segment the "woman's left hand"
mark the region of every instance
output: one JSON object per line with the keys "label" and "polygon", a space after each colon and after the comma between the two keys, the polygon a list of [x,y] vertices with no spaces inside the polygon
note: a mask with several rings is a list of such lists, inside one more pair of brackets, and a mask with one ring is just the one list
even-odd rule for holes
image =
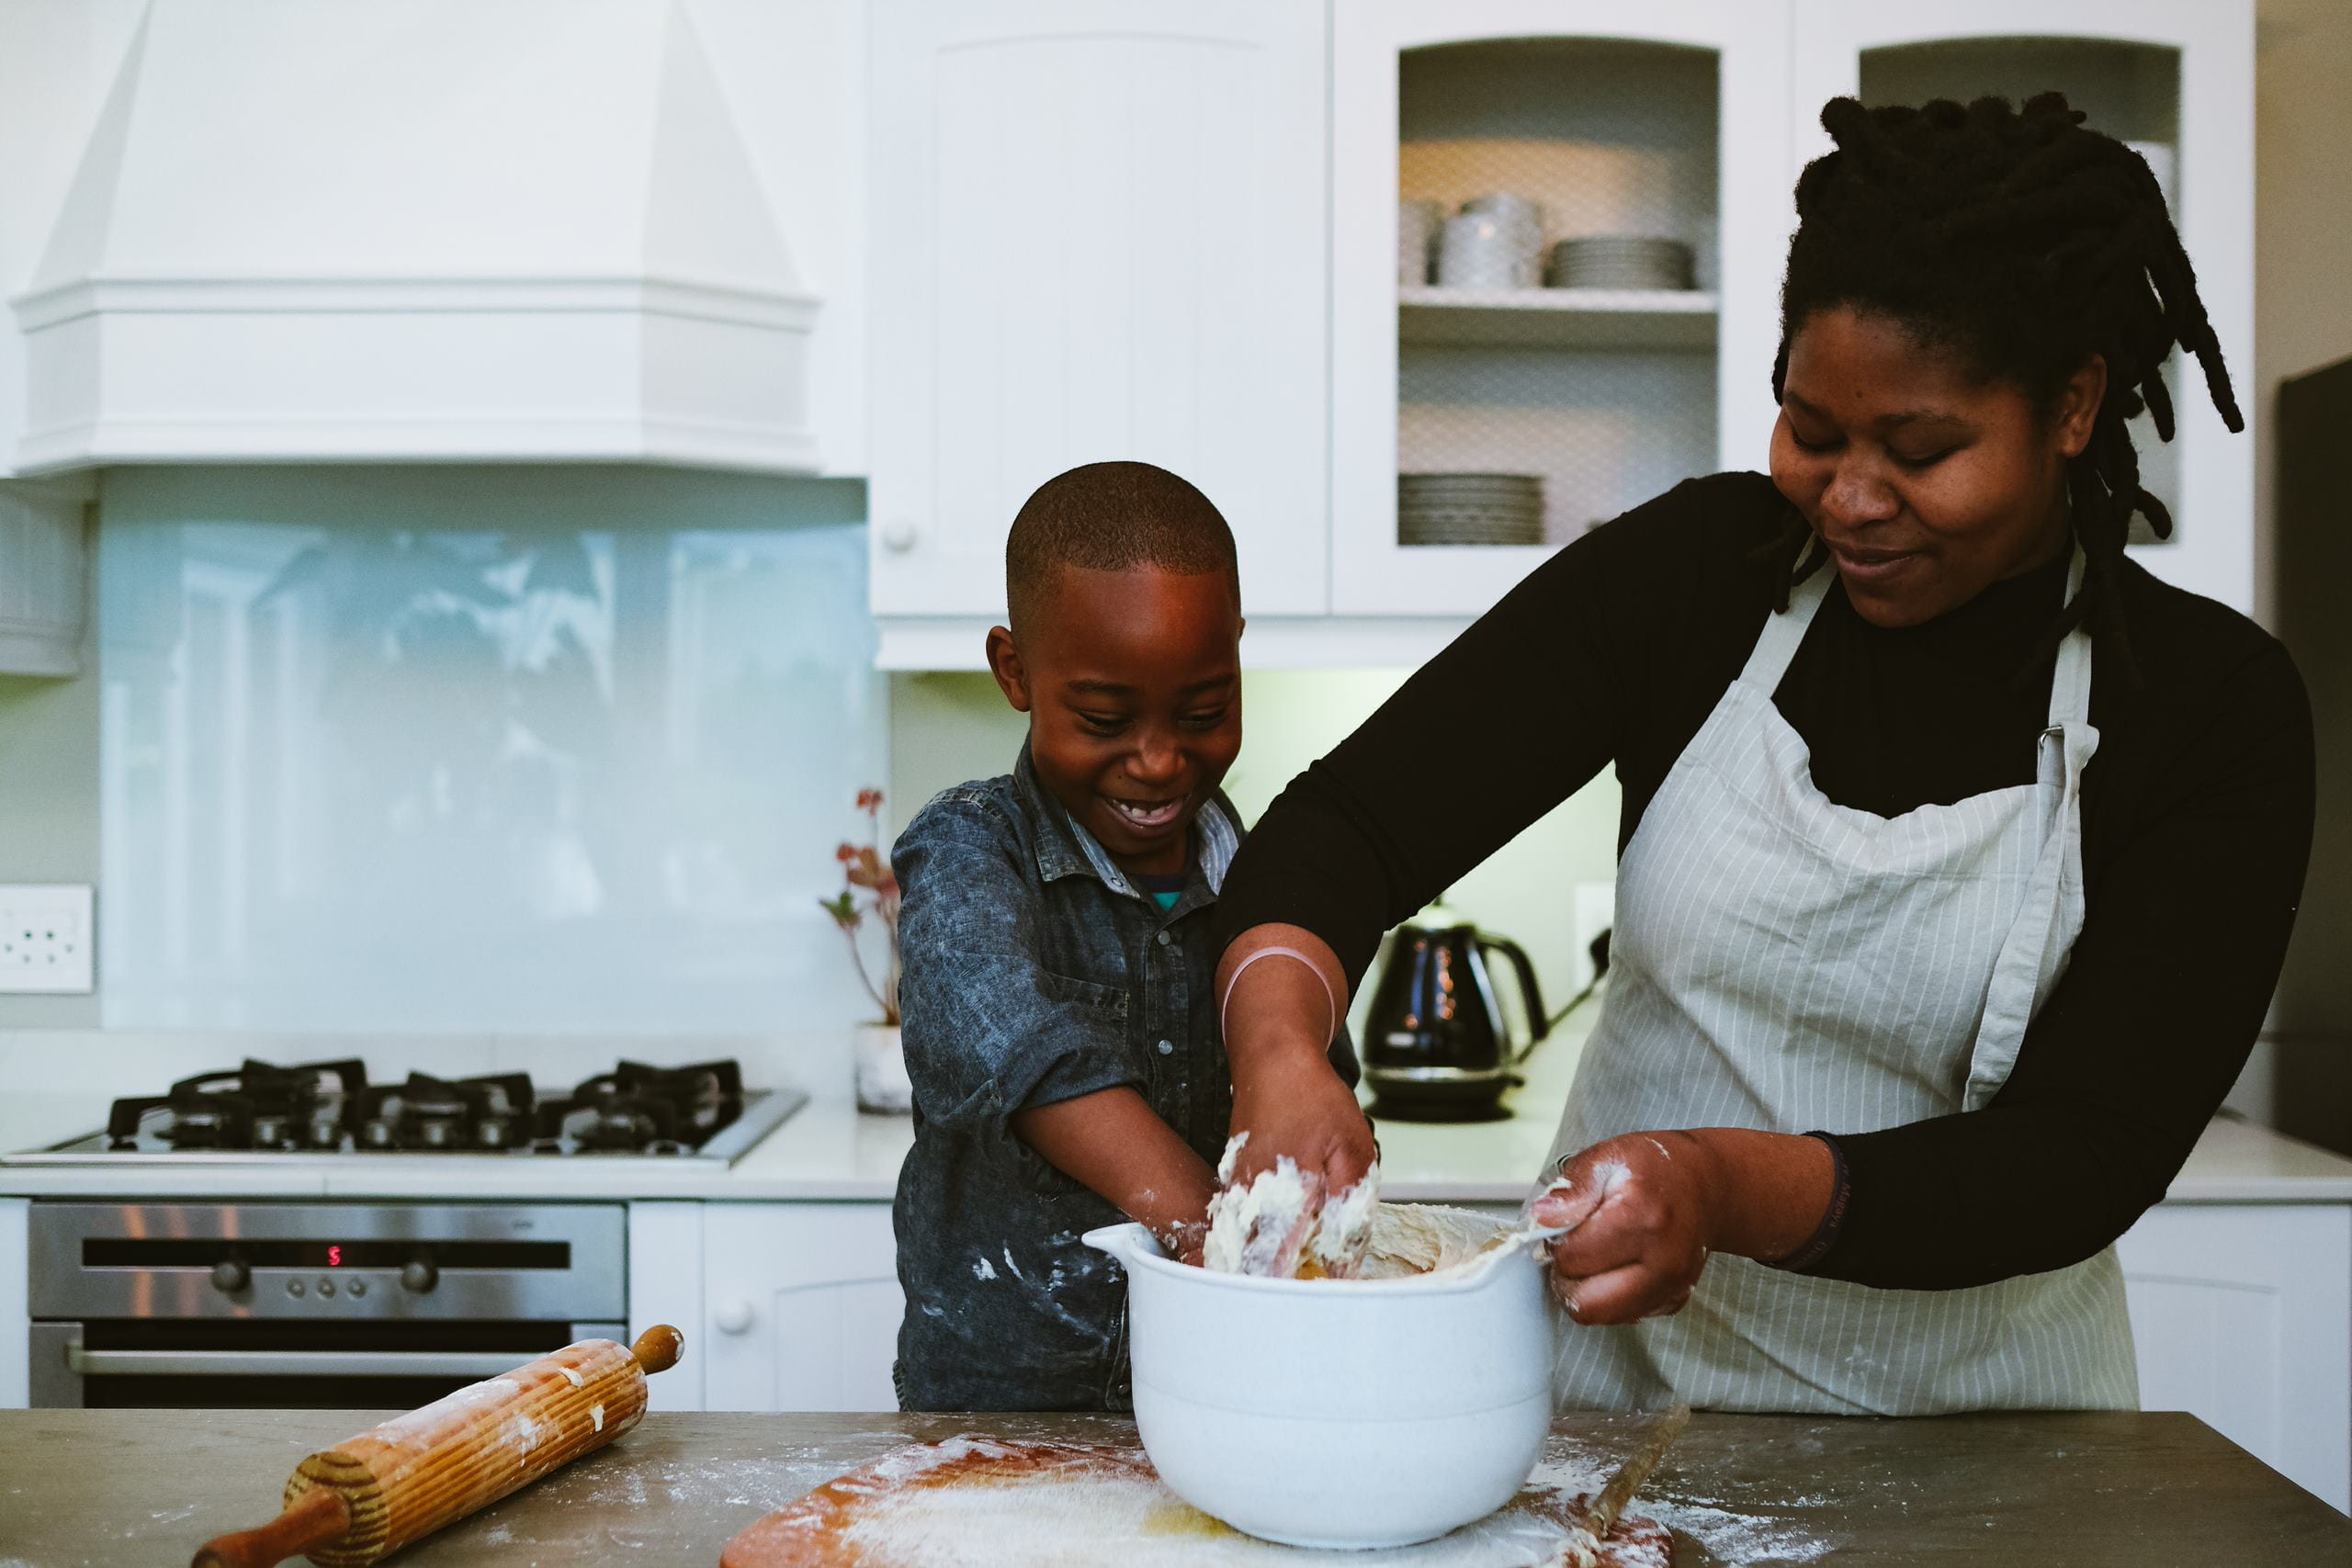
{"label": "woman's left hand", "polygon": [[1836,1181],[1834,1156],[1821,1138],[1736,1129],[1710,1128],[1628,1134],[1592,1145],[1564,1161],[1559,1178],[1530,1208],[1534,1223],[1567,1228],[1550,1244],[1554,1289],[1575,1321],[1592,1325],[1621,1325],[1678,1312],[1688,1300],[1713,1250],[1770,1261],[1789,1258],[1815,1234],[1832,1201]]}
{"label": "woman's left hand", "polygon": [[1676,1312],[1686,1303],[1706,1263],[1714,1233],[1710,1188],[1713,1163],[1700,1139],[1681,1131],[1626,1134],[1592,1145],[1565,1161],[1559,1178],[1532,1205],[1530,1216],[1536,1224],[1571,1227],[1550,1244],[1554,1290],[1573,1319],[1588,1325],[1621,1325]]}

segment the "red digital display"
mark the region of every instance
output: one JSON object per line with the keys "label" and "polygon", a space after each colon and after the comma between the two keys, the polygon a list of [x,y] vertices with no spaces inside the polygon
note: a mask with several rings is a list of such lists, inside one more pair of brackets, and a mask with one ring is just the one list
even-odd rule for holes
{"label": "red digital display", "polygon": [[342,1263],[342,1247],[338,1245],[330,1245],[327,1249],[327,1261],[329,1267],[340,1267]]}

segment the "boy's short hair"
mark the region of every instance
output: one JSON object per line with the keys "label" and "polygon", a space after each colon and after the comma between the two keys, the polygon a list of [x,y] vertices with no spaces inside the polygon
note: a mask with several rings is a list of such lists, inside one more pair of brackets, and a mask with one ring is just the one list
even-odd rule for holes
{"label": "boy's short hair", "polygon": [[1193,484],[1162,468],[1137,461],[1105,461],[1077,467],[1045,482],[1024,502],[1012,523],[1006,545],[1007,597],[1012,629],[1017,638],[1055,571],[1065,565],[1110,571],[1151,568],[1185,576],[1222,571],[1231,575],[1238,602],[1237,555],[1230,529],[1216,507]]}

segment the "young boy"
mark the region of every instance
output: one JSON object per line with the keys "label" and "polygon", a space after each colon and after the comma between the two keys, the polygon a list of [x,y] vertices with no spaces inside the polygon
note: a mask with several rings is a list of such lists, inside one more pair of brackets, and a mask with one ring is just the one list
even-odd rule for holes
{"label": "young boy", "polygon": [[901,886],[903,1043],[916,1093],[916,1141],[900,1175],[894,1213],[906,1310],[896,1371],[900,1404],[910,1410],[1117,1410],[1130,1408],[1123,1276],[1079,1236],[1128,1216],[1181,1243],[1201,1224],[1231,1114],[1231,1086],[1216,1016],[1208,913],[1240,837],[1239,818],[1217,787],[1241,745],[1240,604],[1233,537],[1215,506],[1183,479],[1147,464],[1116,461],[1078,468],[1042,485],[1014,519],[1006,548],[1009,622],[988,634],[989,666],[1012,707],[1029,716],[1029,737],[1011,774],[947,789],[918,813],[892,851]]}

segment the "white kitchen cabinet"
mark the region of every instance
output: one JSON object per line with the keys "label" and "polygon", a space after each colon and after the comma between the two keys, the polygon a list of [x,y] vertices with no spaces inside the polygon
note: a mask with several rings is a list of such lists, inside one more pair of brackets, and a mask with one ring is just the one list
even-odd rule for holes
{"label": "white kitchen cabinet", "polygon": [[704,1205],[703,1263],[704,1407],[711,1410],[892,1411],[898,1407],[891,1375],[902,1308],[889,1204],[859,1202],[774,1204],[715,1202]]}
{"label": "white kitchen cabinet", "polygon": [[28,1307],[28,1201],[20,1198],[0,1198],[0,1409],[25,1409],[29,1400],[29,1361],[22,1348],[28,1344],[30,1328]]}
{"label": "white kitchen cabinet", "polygon": [[1196,482],[1234,525],[1250,612],[1318,615],[1327,609],[1326,11],[1312,0],[1198,0],[1180,6],[1136,0],[876,0],[872,55],[872,593],[889,664],[892,637],[944,616],[982,628],[1002,610],[1002,542],[1014,512],[1037,483],[1076,464],[1117,457],[1154,461]]}
{"label": "white kitchen cabinet", "polygon": [[2147,488],[2165,501],[2177,525],[2171,541],[2136,544],[2133,555],[2155,575],[2251,615],[2254,605],[2254,422],[2259,415],[2254,362],[2254,7],[2245,0],[1980,0],[1966,6],[1892,6],[1880,0],[1794,0],[1793,97],[1801,117],[1791,171],[1828,146],[1816,117],[1826,98],[1859,93],[1867,104],[2000,94],[2017,100],[2052,87],[2064,89],[2098,130],[2156,148],[2155,164],[2173,164],[2172,207],[2210,319],[2232,365],[2247,430],[2233,435],[2210,403],[2199,367],[2177,355],[2166,378],[2180,423],[2173,447],[2163,446],[2144,415],[2133,426]]}
{"label": "white kitchen cabinet", "polygon": [[[1332,602],[1340,615],[1475,616],[1567,539],[1691,474],[1762,465],[1773,413],[1766,376],[1777,341],[1778,256],[1788,236],[1789,37],[1785,6],[1767,0],[1660,0],[1636,8],[1553,0],[1467,0],[1440,7],[1408,0],[1367,0],[1338,8],[1334,34]],[[1493,190],[1531,197],[1542,206],[1544,246],[1577,236],[1638,235],[1677,239],[1693,249],[1696,288],[1686,290],[1499,289],[1491,298],[1402,277],[1397,238],[1400,199],[1435,201],[1442,214]],[[1399,538],[1397,472],[1496,471],[1541,475],[1545,502],[1543,545],[1415,545]]]}
{"label": "white kitchen cabinet", "polygon": [[86,616],[88,568],[85,513],[91,489],[85,480],[0,481],[0,674],[70,676],[82,672],[81,649]]}
{"label": "white kitchen cabinet", "polygon": [[2140,1367],[2142,1405],[2148,1410],[2187,1410],[2339,1510],[2352,1510],[2352,1204],[2166,1204],[2150,1211],[2119,1244]]}
{"label": "white kitchen cabinet", "polygon": [[[1415,665],[1585,527],[1698,472],[1764,467],[1774,412],[1769,384],[1795,174],[1824,145],[1819,106],[1839,93],[1883,102],[2065,88],[2100,129],[2144,144],[2175,171],[2176,212],[2251,420],[2253,11],[2250,0],[1992,0],[1960,11],[1860,0],[1660,0],[1632,9],[1589,0],[1296,0],[1154,8],[1061,0],[878,0],[874,51],[873,602],[886,668],[978,667],[981,630],[1000,610],[1002,530],[1030,487],[1068,464],[1129,454],[1193,476],[1229,513],[1241,548],[1252,665]],[[1694,288],[1625,293],[1523,288],[1486,296],[1399,280],[1399,198],[1453,204],[1498,189],[1544,202],[1546,237],[1661,234],[1694,248]],[[2175,513],[2176,538],[2134,548],[2157,575],[2248,611],[2253,604],[2252,437],[2227,434],[2189,364],[2175,363],[2179,440],[2166,446],[2140,421],[2143,479]],[[1398,533],[1397,472],[1535,473],[1545,487],[1541,545],[1407,545]],[[1322,442],[1329,471],[1306,471]]]}
{"label": "white kitchen cabinet", "polygon": [[648,1408],[663,1411],[699,1411],[706,1408],[706,1365],[711,1348],[705,1334],[704,1203],[693,1201],[632,1201],[628,1207],[628,1331],[632,1339],[655,1325],[668,1324],[687,1336],[686,1349],[673,1368],[649,1382]]}

